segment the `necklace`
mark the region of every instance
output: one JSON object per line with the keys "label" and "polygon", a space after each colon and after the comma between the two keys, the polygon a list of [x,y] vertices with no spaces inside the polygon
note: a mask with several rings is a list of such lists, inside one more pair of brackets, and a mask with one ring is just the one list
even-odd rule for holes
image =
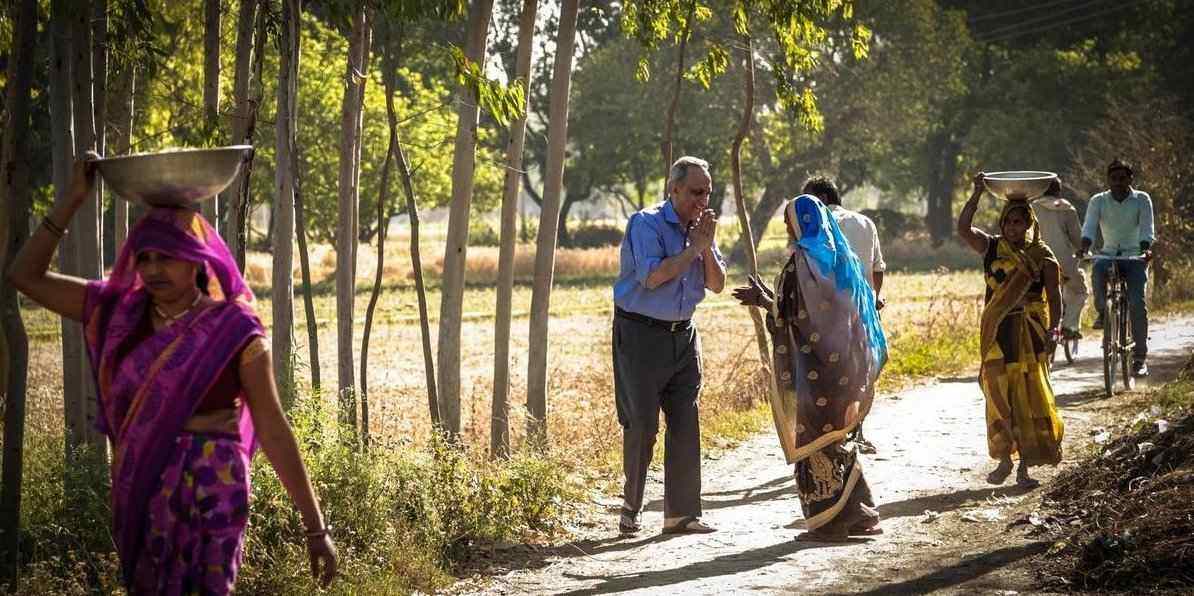
{"label": "necklace", "polygon": [[197,292],[195,297],[187,307],[175,315],[168,315],[157,305],[155,303],[153,307],[156,314],[164,321],[168,323],[173,323],[187,314],[193,308],[198,304],[202,296],[202,292]]}

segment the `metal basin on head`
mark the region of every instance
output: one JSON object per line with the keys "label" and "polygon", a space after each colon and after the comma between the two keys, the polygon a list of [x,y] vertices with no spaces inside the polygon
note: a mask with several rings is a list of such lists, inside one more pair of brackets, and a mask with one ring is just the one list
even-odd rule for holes
{"label": "metal basin on head", "polygon": [[1057,177],[1056,173],[1041,171],[1004,171],[984,174],[984,184],[989,192],[1004,199],[1019,199],[1030,200],[1043,195],[1050,185]]}
{"label": "metal basin on head", "polygon": [[182,149],[97,159],[98,170],[113,192],[124,199],[152,206],[167,206],[184,207],[214,196],[224,190],[235,178],[243,161],[251,149],[250,144],[203,149]]}

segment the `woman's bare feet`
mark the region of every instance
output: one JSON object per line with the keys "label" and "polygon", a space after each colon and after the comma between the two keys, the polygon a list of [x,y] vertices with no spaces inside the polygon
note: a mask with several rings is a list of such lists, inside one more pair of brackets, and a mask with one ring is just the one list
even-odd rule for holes
{"label": "woman's bare feet", "polygon": [[1028,466],[1022,461],[1017,471],[1017,485],[1024,488],[1034,488],[1040,485],[1039,481],[1029,476],[1028,471]]}
{"label": "woman's bare feet", "polygon": [[1004,483],[1013,470],[1013,463],[1009,456],[1008,458],[1001,459],[999,464],[993,471],[988,474],[987,479],[988,483],[995,485],[1000,485]]}

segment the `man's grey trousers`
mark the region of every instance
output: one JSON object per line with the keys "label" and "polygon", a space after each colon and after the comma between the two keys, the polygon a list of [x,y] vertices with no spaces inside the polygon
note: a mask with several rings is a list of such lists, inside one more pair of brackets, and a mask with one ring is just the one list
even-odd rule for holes
{"label": "man's grey trousers", "polygon": [[697,401],[702,379],[699,336],[694,326],[688,323],[675,331],[615,314],[613,325],[614,384],[618,419],[623,428],[624,503],[636,513],[642,510],[645,481],[658,431],[659,410],[663,410],[666,424],[664,459],[665,488],[664,513],[666,518],[701,515],[700,437]]}

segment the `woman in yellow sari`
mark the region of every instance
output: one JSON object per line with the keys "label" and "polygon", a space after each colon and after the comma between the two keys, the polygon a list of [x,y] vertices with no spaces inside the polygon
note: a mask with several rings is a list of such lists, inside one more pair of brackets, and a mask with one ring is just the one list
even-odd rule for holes
{"label": "woman in yellow sari", "polygon": [[984,186],[984,175],[980,172],[974,179],[974,191],[962,210],[957,225],[958,234],[970,247],[983,256],[986,299],[981,318],[980,338],[981,364],[979,380],[986,399],[987,438],[989,454],[1000,463],[988,476],[989,483],[1002,485],[1013,469],[1013,455],[1018,456],[1017,483],[1026,488],[1040,484],[1027,473],[1031,466],[1060,463],[1063,425],[1058,415],[1049,376],[1049,355],[1057,338],[1061,307],[1058,262],[1048,247],[1041,241],[1033,212],[1026,200],[1010,196],[1000,214],[1000,234],[992,235],[971,226]]}

